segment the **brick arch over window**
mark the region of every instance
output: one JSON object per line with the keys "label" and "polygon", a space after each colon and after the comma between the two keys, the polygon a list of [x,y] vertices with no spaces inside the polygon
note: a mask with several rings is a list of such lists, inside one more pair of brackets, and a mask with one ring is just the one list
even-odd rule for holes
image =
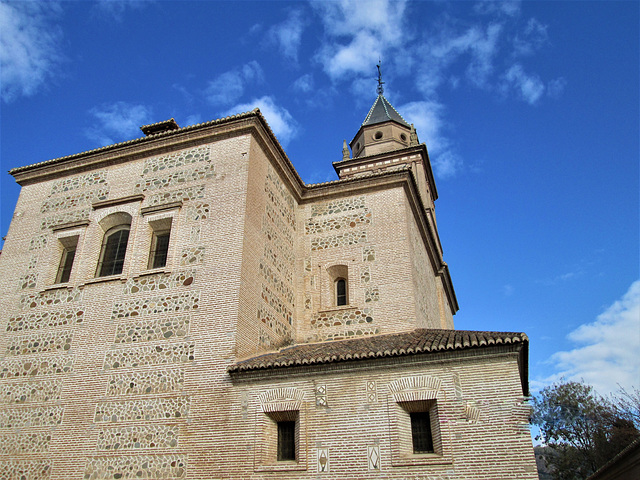
{"label": "brick arch over window", "polygon": [[132,218],[128,213],[122,212],[117,212],[102,219],[99,223],[104,232],[101,250],[98,265],[96,271],[96,276],[99,277],[122,274],[126,254],[131,226]]}
{"label": "brick arch over window", "polygon": [[333,294],[333,305],[338,306],[349,305],[349,291],[348,270],[348,266],[343,264],[334,265],[327,268],[327,272],[330,278]]}

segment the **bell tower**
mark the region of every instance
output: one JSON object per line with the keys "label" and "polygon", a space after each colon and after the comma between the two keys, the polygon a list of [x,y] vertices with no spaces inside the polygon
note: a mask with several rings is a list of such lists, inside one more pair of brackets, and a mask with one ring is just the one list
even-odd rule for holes
{"label": "bell tower", "polygon": [[378,63],[378,76],[377,97],[360,128],[350,144],[354,158],[374,155],[412,146],[412,128],[396,110],[383,95],[384,91],[383,87],[384,83],[381,78],[380,66]]}
{"label": "bell tower", "polygon": [[354,177],[401,168],[409,168],[414,174],[420,196],[425,207],[435,220],[434,203],[438,196],[426,144],[419,142],[417,133],[413,125],[409,124],[384,96],[383,82],[381,78],[380,67],[378,63],[378,74],[377,97],[355,136],[349,145],[352,153],[351,158],[345,140],[342,151],[342,161],[332,163],[340,179]]}

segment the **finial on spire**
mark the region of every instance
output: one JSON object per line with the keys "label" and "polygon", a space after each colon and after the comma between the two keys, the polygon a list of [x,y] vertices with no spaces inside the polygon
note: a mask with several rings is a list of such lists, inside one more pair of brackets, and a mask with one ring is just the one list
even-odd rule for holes
{"label": "finial on spire", "polygon": [[377,91],[378,95],[383,95],[383,84],[386,83],[382,81],[381,72],[381,61],[379,58],[379,61],[377,65],[378,73],[378,82]]}
{"label": "finial on spire", "polygon": [[342,149],[343,157],[343,161],[346,160],[348,160],[350,157],[349,148],[348,148],[346,140],[343,140],[343,151]]}

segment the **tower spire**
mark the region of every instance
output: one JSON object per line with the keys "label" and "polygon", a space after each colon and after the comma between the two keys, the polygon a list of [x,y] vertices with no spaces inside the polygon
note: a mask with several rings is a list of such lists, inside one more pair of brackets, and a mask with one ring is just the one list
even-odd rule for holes
{"label": "tower spire", "polygon": [[383,84],[386,83],[382,81],[381,72],[381,62],[380,59],[377,65],[378,75],[378,79],[377,92],[379,96],[383,95]]}

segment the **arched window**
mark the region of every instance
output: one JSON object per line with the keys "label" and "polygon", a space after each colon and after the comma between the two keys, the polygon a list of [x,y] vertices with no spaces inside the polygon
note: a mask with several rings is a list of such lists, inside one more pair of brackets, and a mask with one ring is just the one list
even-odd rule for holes
{"label": "arched window", "polygon": [[348,304],[347,291],[347,283],[346,279],[342,278],[338,278],[335,282],[335,290],[336,306],[343,306]]}
{"label": "arched window", "polygon": [[97,270],[97,277],[122,274],[130,230],[130,225],[126,224],[124,225],[118,225],[109,229],[105,233],[102,245],[100,259]]}

